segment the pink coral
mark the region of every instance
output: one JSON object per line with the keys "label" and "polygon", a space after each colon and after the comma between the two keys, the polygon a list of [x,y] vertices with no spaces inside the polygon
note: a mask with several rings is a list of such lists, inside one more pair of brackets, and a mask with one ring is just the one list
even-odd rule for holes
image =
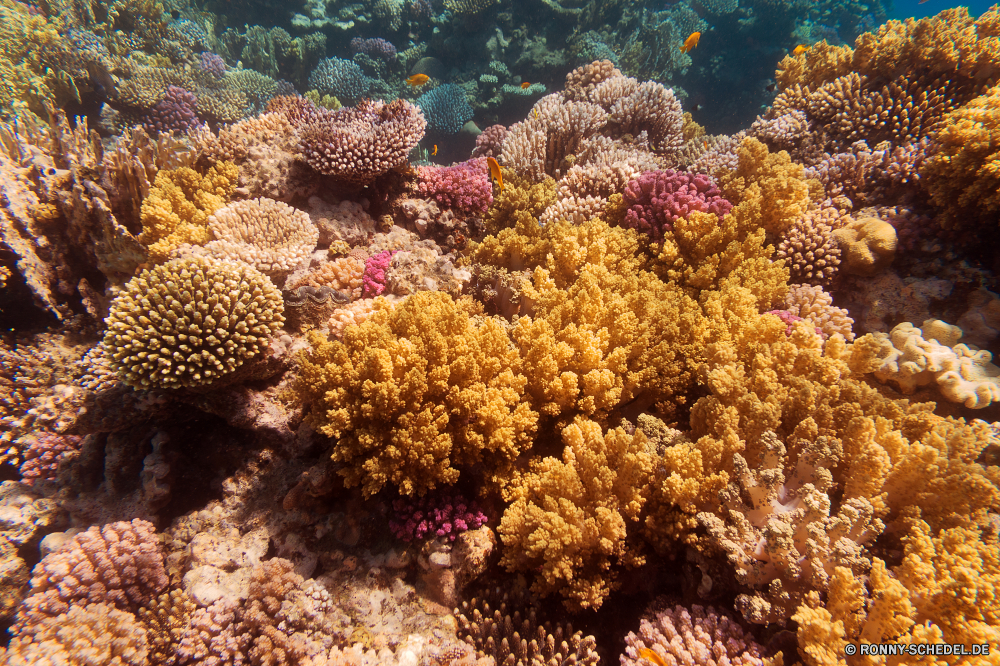
{"label": "pink coral", "polygon": [[390,529],[397,538],[407,542],[434,536],[447,538],[451,542],[462,532],[478,528],[487,522],[487,517],[479,508],[475,502],[468,502],[462,495],[445,493],[437,496],[425,496],[415,500],[401,498],[393,502],[394,517],[390,521]]}
{"label": "pink coral", "polygon": [[146,521],[135,519],[130,522],[114,522],[100,527],[94,526],[75,536],[60,549],[47,555],[33,570],[30,594],[19,611],[14,631],[40,621],[44,618],[66,613],[73,604],[106,603],[120,609],[133,612],[154,598],[168,583],[163,556],[154,526]]}
{"label": "pink coral", "polygon": [[23,481],[29,485],[40,479],[51,479],[55,478],[59,462],[79,450],[82,441],[82,437],[69,435],[64,436],[46,432],[37,432],[26,436],[22,441],[28,445],[24,452],[24,460],[19,469]]}
{"label": "pink coral", "polygon": [[403,99],[397,99],[388,104],[379,101],[363,100],[356,106],[333,111],[314,107],[310,108],[291,97],[282,110],[291,120],[297,115],[302,118],[299,146],[307,163],[319,173],[335,176],[349,182],[366,183],[406,162],[409,152],[423,137],[427,123],[421,110]]}
{"label": "pink coral", "polygon": [[364,298],[381,295],[385,289],[386,272],[396,251],[386,250],[368,258],[365,263],[364,273],[362,279],[362,290]]}
{"label": "pink coral", "polygon": [[469,213],[485,213],[493,200],[492,189],[485,157],[476,158],[448,167],[419,167],[418,172],[418,192],[421,196],[431,198],[443,206]]}
{"label": "pink coral", "polygon": [[[804,318],[796,315],[787,310],[771,310],[764,313],[765,314],[770,314],[778,317],[782,322],[786,324],[786,336],[792,336],[794,322],[804,321]],[[815,329],[816,333],[822,337],[826,337],[820,328],[816,327]]]}
{"label": "pink coral", "polygon": [[491,157],[498,158],[502,151],[503,142],[507,135],[509,130],[505,125],[499,124],[486,127],[476,139],[476,146],[472,153],[472,157]]}
{"label": "pink coral", "polygon": [[671,229],[674,221],[696,211],[714,213],[721,218],[732,209],[732,204],[721,196],[718,188],[709,176],[668,170],[648,171],[641,174],[639,178],[628,183],[624,192],[624,199],[627,209],[623,226],[648,234],[655,239],[661,238],[664,232]]}
{"label": "pink coral", "polygon": [[636,666],[653,661],[638,654],[644,648],[655,652],[662,663],[681,664],[692,666],[713,666],[727,664],[734,666],[764,666],[764,649],[730,617],[710,606],[706,608],[694,605],[688,610],[680,605],[657,612],[652,618],[642,617],[639,634],[630,632],[626,638],[626,653],[620,657],[621,666]]}

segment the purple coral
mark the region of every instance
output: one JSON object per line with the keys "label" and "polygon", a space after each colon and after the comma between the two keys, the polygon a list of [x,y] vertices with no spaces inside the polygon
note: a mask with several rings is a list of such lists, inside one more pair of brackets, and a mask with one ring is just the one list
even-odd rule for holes
{"label": "purple coral", "polygon": [[200,66],[202,70],[212,75],[217,79],[222,79],[226,70],[225,60],[220,56],[214,53],[206,51],[201,53]]}
{"label": "purple coral", "polygon": [[166,94],[149,112],[144,126],[147,131],[154,132],[162,132],[176,130],[183,131],[197,127],[200,123],[195,111],[197,100],[196,96],[183,88],[175,86],[168,86]]}
{"label": "purple coral", "polygon": [[476,139],[476,146],[472,153],[472,157],[491,157],[498,158],[502,151],[503,142],[509,130],[502,123],[486,127]]}
{"label": "purple coral", "polygon": [[664,232],[671,229],[674,222],[694,211],[714,213],[721,218],[732,209],[732,204],[722,197],[713,180],[707,175],[673,171],[668,169],[661,171],[648,171],[641,174],[639,178],[628,183],[624,192],[624,199],[627,209],[622,225],[647,234],[654,239],[662,238]]}
{"label": "purple coral", "polygon": [[64,436],[46,432],[38,432],[26,436],[23,441],[29,445],[24,451],[24,460],[20,467],[19,471],[23,481],[30,485],[41,479],[47,480],[55,478],[60,461],[79,451],[82,440],[80,436]]}
{"label": "purple coral", "polygon": [[386,272],[396,251],[386,250],[368,258],[365,263],[365,267],[362,279],[362,287],[364,297],[378,296],[385,291]]}
{"label": "purple coral", "polygon": [[444,493],[439,495],[427,496],[416,499],[396,499],[393,503],[394,517],[390,519],[390,529],[397,538],[407,542],[435,536],[453,541],[460,533],[478,528],[487,522],[487,518],[474,501],[470,502],[460,495]]}
{"label": "purple coral", "polygon": [[419,167],[418,172],[418,191],[421,196],[432,198],[443,206],[467,213],[485,213],[493,200],[492,189],[485,158],[476,158],[448,167]]}
{"label": "purple coral", "polygon": [[364,39],[356,37],[351,40],[350,45],[352,49],[356,53],[363,53],[374,58],[380,58],[384,60],[391,60],[395,58],[397,54],[397,50],[395,46],[386,40],[381,38],[376,38]]}

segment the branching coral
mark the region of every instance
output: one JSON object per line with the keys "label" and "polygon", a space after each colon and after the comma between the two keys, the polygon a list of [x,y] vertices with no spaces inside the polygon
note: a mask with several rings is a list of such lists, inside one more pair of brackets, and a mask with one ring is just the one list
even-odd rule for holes
{"label": "branching coral", "polygon": [[203,175],[188,167],[159,171],[149,194],[142,203],[141,216],[143,231],[138,240],[148,247],[151,261],[160,263],[168,259],[172,251],[182,244],[202,245],[211,239],[207,225],[209,216],[224,205],[235,190],[239,171],[234,163],[222,162],[212,167]]}
{"label": "branching coral", "polygon": [[679,217],[685,217],[692,211],[714,214],[721,218],[731,211],[732,204],[719,195],[719,191],[710,177],[698,174],[694,175],[670,170],[645,172],[639,178],[628,183],[624,190],[623,206],[627,207],[621,225],[647,234],[658,241]]}
{"label": "branching coral", "polygon": [[120,372],[127,383],[135,387],[186,387],[210,384],[233,372],[266,349],[270,338],[283,324],[283,304],[280,292],[267,277],[248,265],[234,262],[217,262],[204,258],[176,259],[141,273],[130,281],[112,305],[103,342],[113,366]]}
{"label": "branching coral", "polygon": [[647,484],[655,464],[642,430],[630,435],[621,427],[603,434],[598,423],[579,417],[562,431],[563,449],[562,459],[546,458],[537,462],[518,484],[506,490],[507,499],[512,502],[503,515],[499,529],[505,548],[502,564],[512,571],[540,570],[532,589],[542,597],[558,590],[569,609],[599,608],[615,586],[615,573],[609,569],[614,562],[634,566],[643,560],[630,552],[625,542],[630,522],[634,525],[646,500]]}
{"label": "branching coral", "polygon": [[313,337],[314,350],[304,356],[298,390],[312,410],[310,418],[324,435],[337,438],[332,457],[345,465],[341,473],[349,485],[361,485],[368,496],[390,483],[404,495],[422,495],[440,485],[454,484],[462,469],[478,463],[493,471],[530,446],[537,415],[522,398],[526,381],[517,350],[513,349],[502,326],[492,319],[474,321],[460,304],[441,292],[418,292],[392,310],[383,302],[375,301],[375,314],[361,325],[345,329],[343,342],[330,342]]}

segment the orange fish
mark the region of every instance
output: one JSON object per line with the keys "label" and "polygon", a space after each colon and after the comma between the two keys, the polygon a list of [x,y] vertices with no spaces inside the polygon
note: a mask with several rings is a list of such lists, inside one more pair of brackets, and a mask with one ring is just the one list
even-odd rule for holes
{"label": "orange fish", "polygon": [[667,666],[666,661],[655,652],[648,648],[642,648],[638,650],[638,657],[645,659],[658,666]]}
{"label": "orange fish", "polygon": [[700,39],[701,33],[696,31],[691,34],[684,42],[680,49],[684,54],[689,52],[698,45]]}
{"label": "orange fish", "polygon": [[501,170],[500,166],[494,157],[487,157],[487,162],[491,178],[497,181],[502,192],[504,188]]}
{"label": "orange fish", "polygon": [[434,144],[433,146],[433,150],[431,153],[432,156],[436,155],[438,150],[437,144]]}
{"label": "orange fish", "polygon": [[795,56],[797,56],[808,51],[809,47],[801,44],[796,46],[792,53]]}
{"label": "orange fish", "polygon": [[422,85],[426,83],[430,78],[428,75],[420,73],[421,74],[415,74],[411,76],[406,79],[406,83],[414,87]]}
{"label": "orange fish", "polygon": [[919,0],[918,3],[919,4],[923,4],[929,0]]}
{"label": "orange fish", "polygon": [[522,82],[520,87],[523,89],[526,89],[531,86],[531,83],[527,82]]}

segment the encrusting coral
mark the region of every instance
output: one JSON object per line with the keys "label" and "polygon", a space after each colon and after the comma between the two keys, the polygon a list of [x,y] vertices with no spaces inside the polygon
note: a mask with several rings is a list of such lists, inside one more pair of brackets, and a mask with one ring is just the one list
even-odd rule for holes
{"label": "encrusting coral", "polygon": [[142,272],[130,281],[112,305],[103,342],[112,365],[130,386],[175,388],[210,384],[231,373],[266,349],[270,338],[283,324],[283,302],[279,291],[267,277],[249,265],[233,262],[218,262],[198,257],[190,259],[176,259]]}
{"label": "encrusting coral", "polygon": [[405,495],[420,494],[457,481],[461,470],[478,464],[492,474],[529,447],[538,416],[522,398],[526,381],[517,350],[511,347],[505,330],[493,319],[474,320],[463,304],[440,292],[418,292],[393,309],[376,299],[374,315],[359,325],[345,330],[342,343],[311,336],[313,350],[303,357],[298,389],[306,403],[311,403],[310,418],[321,433],[338,439],[332,452],[348,485],[361,485],[368,496],[390,483]]}

